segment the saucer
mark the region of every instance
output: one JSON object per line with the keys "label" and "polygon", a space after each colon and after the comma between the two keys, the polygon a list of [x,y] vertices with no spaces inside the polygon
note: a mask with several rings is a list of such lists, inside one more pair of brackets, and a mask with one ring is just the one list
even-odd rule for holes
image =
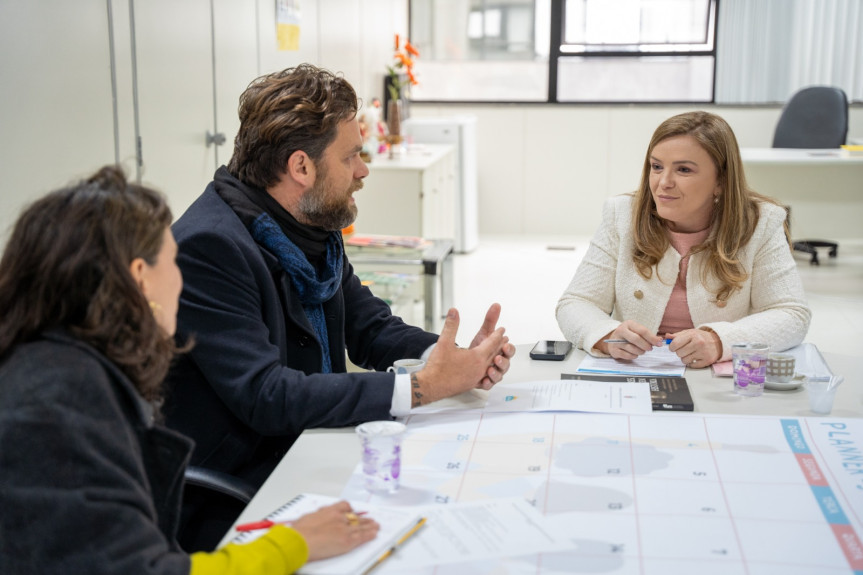
{"label": "saucer", "polygon": [[798,388],[806,382],[806,377],[801,374],[795,374],[793,378],[790,381],[786,382],[771,381],[770,379],[765,379],[764,387],[767,389],[782,391],[793,390]]}

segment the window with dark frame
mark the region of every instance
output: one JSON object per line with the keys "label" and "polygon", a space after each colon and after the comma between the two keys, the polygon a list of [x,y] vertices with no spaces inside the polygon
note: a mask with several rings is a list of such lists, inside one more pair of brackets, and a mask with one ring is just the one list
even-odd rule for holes
{"label": "window with dark frame", "polygon": [[417,62],[420,84],[411,96],[415,101],[443,102],[573,102],[596,103],[621,102],[710,102],[714,100],[717,0],[410,0],[410,37],[423,55]]}

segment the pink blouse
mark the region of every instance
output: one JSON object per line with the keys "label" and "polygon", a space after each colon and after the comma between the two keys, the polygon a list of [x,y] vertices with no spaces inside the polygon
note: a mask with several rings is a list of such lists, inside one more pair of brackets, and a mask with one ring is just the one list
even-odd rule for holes
{"label": "pink blouse", "polygon": [[694,328],[688,306],[686,290],[686,276],[691,248],[700,244],[707,238],[710,232],[710,228],[697,232],[687,233],[667,231],[671,245],[682,257],[680,264],[679,273],[666,308],[657,334],[663,337],[667,334],[673,334],[682,330]]}

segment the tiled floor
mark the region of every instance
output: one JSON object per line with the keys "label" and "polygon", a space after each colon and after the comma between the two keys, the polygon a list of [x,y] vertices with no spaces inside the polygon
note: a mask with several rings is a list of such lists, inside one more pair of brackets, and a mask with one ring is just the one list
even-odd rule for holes
{"label": "tiled floor", "polygon": [[[467,345],[480,325],[486,309],[493,302],[499,302],[503,309],[500,324],[507,328],[507,334],[514,343],[528,343],[540,339],[563,339],[553,314],[556,302],[569,282],[589,243],[588,237],[483,236],[478,248],[469,254],[454,254],[454,305],[460,310],[461,326],[457,340],[460,345]],[[821,267],[811,266],[805,253],[795,257],[814,316],[806,340],[827,351],[856,356],[863,355],[863,242],[846,240],[840,242],[838,259],[828,259],[826,251],[820,255]]]}

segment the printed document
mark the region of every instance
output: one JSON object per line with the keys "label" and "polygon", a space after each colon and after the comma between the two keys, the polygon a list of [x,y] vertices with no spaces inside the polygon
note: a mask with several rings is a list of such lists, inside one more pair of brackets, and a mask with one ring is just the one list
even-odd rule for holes
{"label": "printed document", "polygon": [[381,564],[379,571],[381,575],[401,572],[406,569],[549,552],[573,550],[578,546],[573,542],[550,527],[550,521],[522,498],[506,498],[490,500],[427,506],[415,509],[428,519],[422,530],[408,541],[391,557]]}
{"label": "printed document", "polygon": [[568,380],[549,380],[497,385],[490,390],[485,412],[552,411],[573,411],[603,413],[647,414],[653,410],[650,389],[648,381],[620,381],[612,382],[566,379]]}
{"label": "printed document", "polygon": [[625,375],[664,376],[684,376],[685,366],[678,356],[669,350],[667,344],[655,348],[633,360],[622,360],[611,358],[599,358],[587,355],[579,365],[577,372],[586,373],[605,373]]}

